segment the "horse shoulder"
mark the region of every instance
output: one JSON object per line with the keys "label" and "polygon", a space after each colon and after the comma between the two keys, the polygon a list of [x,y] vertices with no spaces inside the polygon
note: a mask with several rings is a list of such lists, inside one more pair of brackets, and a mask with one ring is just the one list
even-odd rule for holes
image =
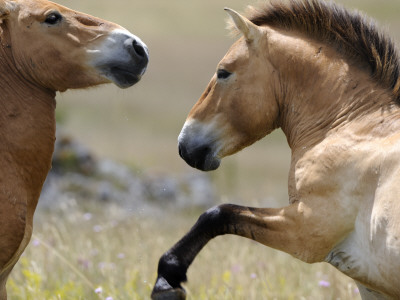
{"label": "horse shoulder", "polygon": [[[348,177],[349,184],[354,187],[359,186],[366,190],[357,201],[356,215],[352,231],[338,244],[332,250],[326,258],[328,262],[353,279],[373,293],[374,289],[383,291],[392,296],[400,297],[400,289],[397,284],[400,280],[398,272],[400,265],[400,225],[397,220],[400,215],[400,203],[399,199],[400,187],[398,183],[400,179],[400,164],[398,158],[400,154],[400,135],[395,134],[385,138],[375,139],[360,145],[354,149],[358,156],[353,156],[349,163],[358,167],[358,171],[353,174],[353,178]],[[349,197],[352,202],[358,197]]]}
{"label": "horse shoulder", "polygon": [[308,210],[308,215],[303,218],[301,230],[305,232],[305,238],[315,238],[315,244],[325,243],[324,249],[330,249],[324,253],[312,253],[313,249],[304,250],[311,253],[305,256],[311,255],[318,259],[328,254],[333,248],[347,237],[354,229],[356,221],[362,207],[372,203],[379,176],[375,172],[383,156],[366,143],[360,143],[339,135],[327,138],[319,144],[309,149],[304,149],[303,154],[297,160],[293,160],[291,170],[289,186],[289,194],[293,195],[292,199],[303,204]]}
{"label": "horse shoulder", "polygon": [[377,185],[378,179],[378,175],[377,171],[384,156],[376,149],[379,147],[371,147],[371,144],[352,140],[347,137],[337,136],[327,138],[319,144],[306,151],[298,160],[293,162],[292,170],[293,174],[292,193],[295,194],[298,200],[305,201],[316,198],[322,202],[317,205],[324,205],[329,206],[333,203],[338,204],[337,213],[348,214],[353,211],[353,221],[359,206],[364,200],[367,194],[371,194]]}

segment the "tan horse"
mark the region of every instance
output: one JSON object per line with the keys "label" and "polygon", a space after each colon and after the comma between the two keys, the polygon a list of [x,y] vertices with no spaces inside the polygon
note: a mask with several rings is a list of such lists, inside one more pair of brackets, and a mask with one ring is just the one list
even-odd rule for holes
{"label": "tan horse", "polygon": [[186,272],[196,255],[209,240],[219,235],[233,234],[245,237],[288,253],[306,263],[327,262],[355,280],[364,299],[400,299],[400,100],[399,59],[392,42],[378,31],[373,24],[356,13],[350,13],[340,7],[315,0],[299,0],[272,4],[250,10],[248,19],[228,9],[237,28],[243,36],[232,47],[219,64],[217,71],[204,93],[191,111],[179,137],[179,153],[187,163],[202,170],[213,170],[219,166],[221,158],[233,154],[263,137],[279,126],[286,135],[292,154],[289,182],[289,206],[277,209],[244,207],[226,204],[213,208],[204,213],[190,231],[160,259],[157,279],[152,295],[153,299],[182,299],[186,296],[180,284],[186,280]]}
{"label": "tan horse", "polygon": [[44,0],[0,0],[0,135],[1,139],[0,154],[0,300],[7,299],[5,288],[7,277],[27,245],[31,237],[33,216],[43,183],[50,168],[55,138],[55,124],[54,111],[56,106],[55,93],[71,88],[83,88],[104,83],[112,82],[121,87],[128,87],[139,81],[145,70],[148,62],[148,50],[141,40],[120,26],[64,7]]}

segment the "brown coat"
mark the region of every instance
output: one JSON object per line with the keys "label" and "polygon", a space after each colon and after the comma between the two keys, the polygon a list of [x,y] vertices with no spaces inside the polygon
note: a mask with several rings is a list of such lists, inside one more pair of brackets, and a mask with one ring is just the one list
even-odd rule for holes
{"label": "brown coat", "polygon": [[[57,91],[64,91],[69,88],[83,88],[112,81],[122,87],[127,87],[137,82],[145,71],[148,59],[146,46],[136,37],[118,25],[83,14],[44,0],[20,0],[14,1],[0,0],[0,167],[0,300],[7,299],[5,286],[8,275],[24,250],[31,238],[33,216],[44,181],[50,168],[55,138],[55,118],[54,113],[56,106],[55,95]],[[110,51],[109,40],[113,40],[114,46]]]}

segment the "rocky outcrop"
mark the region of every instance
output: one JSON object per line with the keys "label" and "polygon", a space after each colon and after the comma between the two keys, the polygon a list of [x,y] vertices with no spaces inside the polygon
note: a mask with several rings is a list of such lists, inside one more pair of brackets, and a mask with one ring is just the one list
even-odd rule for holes
{"label": "rocky outcrop", "polygon": [[56,206],[67,198],[78,202],[87,201],[95,201],[113,203],[128,210],[137,210],[143,207],[171,207],[175,208],[198,207],[202,208],[211,206],[215,203],[216,197],[213,185],[207,174],[196,171],[178,176],[169,174],[149,174],[144,171],[136,172],[124,165],[110,160],[97,159],[89,150],[77,142],[70,136],[58,129],[52,169],[48,176],[43,189],[39,203],[41,208],[49,208]]}

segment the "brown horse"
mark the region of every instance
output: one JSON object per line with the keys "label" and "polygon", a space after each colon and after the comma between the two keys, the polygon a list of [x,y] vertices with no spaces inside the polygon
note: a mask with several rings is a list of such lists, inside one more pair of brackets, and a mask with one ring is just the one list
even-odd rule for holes
{"label": "brown horse", "polygon": [[243,36],[231,48],[219,64],[216,73],[203,94],[190,112],[179,138],[179,153],[189,165],[202,170],[214,170],[220,165],[221,158],[233,154],[260,139],[279,126],[285,133],[292,155],[289,177],[289,206],[277,209],[244,207],[226,204],[208,210],[181,240],[161,257],[158,268],[158,276],[152,295],[153,299],[182,299],[186,296],[180,284],[186,280],[186,271],[198,253],[209,240],[219,235],[230,234],[242,236],[288,253],[306,263],[327,262],[356,281],[363,299],[400,299],[400,100],[399,59],[393,43],[376,29],[372,22],[355,13],[351,13],[340,7],[315,0],[292,0],[251,9],[248,19],[228,9],[236,27]]}
{"label": "brown horse", "polygon": [[54,111],[56,106],[55,97],[56,91],[64,91],[70,88],[82,88],[110,82],[124,88],[135,84],[145,72],[148,61],[148,50],[141,40],[118,25],[67,8],[45,0],[0,0],[0,135],[1,139],[0,152],[0,300],[6,299],[6,279],[30,240],[32,229],[32,220],[43,183],[50,168],[55,138],[55,120]]}

